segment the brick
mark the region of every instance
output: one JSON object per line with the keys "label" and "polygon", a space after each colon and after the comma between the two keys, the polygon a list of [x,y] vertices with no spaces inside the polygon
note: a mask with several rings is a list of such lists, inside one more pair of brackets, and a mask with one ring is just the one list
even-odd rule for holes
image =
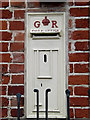
{"label": "brick", "polygon": [[0,10],[0,19],[11,19],[12,17],[12,12],[11,12],[8,10]]}
{"label": "brick", "polygon": [[0,21],[0,30],[6,30],[7,28],[7,22],[5,21]]}
{"label": "brick", "polygon": [[0,86],[0,95],[6,95],[6,88],[8,87],[4,86]]}
{"label": "brick", "polygon": [[70,91],[70,95],[73,95],[73,89],[70,85],[68,88]]}
{"label": "brick", "polygon": [[72,31],[69,30],[68,33],[68,38],[71,39],[72,39]]}
{"label": "brick", "polygon": [[15,19],[24,19],[25,17],[25,10],[16,10],[15,9],[14,14]]}
{"label": "brick", "polygon": [[84,87],[75,87],[74,92],[75,92],[75,96],[76,95],[88,96],[88,89],[90,88]]}
{"label": "brick", "polygon": [[[0,118],[2,118],[2,108],[0,108]],[[1,104],[1,100],[0,102]]]}
{"label": "brick", "polygon": [[7,106],[8,106],[9,102],[8,98],[4,97],[0,98],[1,100],[2,98],[2,107]]}
{"label": "brick", "polygon": [[[41,2],[40,4],[40,7],[45,8],[49,8],[47,9],[51,8],[60,7],[64,7],[65,6],[65,2],[52,2],[52,4],[49,2]],[[31,6],[29,7],[34,7],[35,9],[35,6]],[[35,5],[35,2],[31,2],[34,3]],[[37,0],[38,3],[39,0]],[[39,5],[37,6],[38,8],[39,6]],[[37,4],[37,3],[36,2],[36,4]],[[44,8],[44,10],[45,10],[45,9]],[[52,10],[51,9],[51,11],[52,11]],[[36,1],[36,0],[35,0],[35,1]]]}
{"label": "brick", "polygon": [[0,32],[0,41],[10,41],[12,38],[12,33],[8,32]]}
{"label": "brick", "polygon": [[2,82],[2,74],[0,74],[0,85]]}
{"label": "brick", "polygon": [[9,6],[9,1],[7,0],[3,0],[5,1],[0,1],[0,8],[5,8]]}
{"label": "brick", "polygon": [[88,8],[71,8],[70,11],[70,16],[79,17],[84,16],[88,16],[88,11],[89,13]]}
{"label": "brick", "polygon": [[24,65],[20,64],[11,64],[10,67],[10,73],[24,73]]}
{"label": "brick", "polygon": [[72,21],[73,20],[69,19],[69,28],[72,28]]}
{"label": "brick", "polygon": [[72,108],[70,108],[70,118],[73,118],[74,117],[74,113]]}
{"label": "brick", "polygon": [[24,84],[24,75],[12,75],[12,79],[11,83],[14,84]]}
{"label": "brick", "polygon": [[69,6],[73,6],[73,0],[67,0]]}
{"label": "brick", "polygon": [[8,43],[0,43],[0,52],[7,52],[8,50]]}
{"label": "brick", "polygon": [[7,71],[8,65],[6,64],[0,64],[0,73],[3,74],[7,73]]}
{"label": "brick", "polygon": [[21,93],[19,94],[24,95],[24,86],[9,86],[8,89],[8,95],[16,95],[17,93]]}
{"label": "brick", "polygon": [[74,31],[71,36],[71,37],[73,40],[77,40],[88,39],[89,37],[89,31],[81,31],[77,30],[79,31]]}
{"label": "brick", "polygon": [[0,113],[2,113],[1,116],[3,117],[7,117],[7,110],[8,112],[7,108],[0,108]]}
{"label": "brick", "polygon": [[12,30],[24,30],[24,22],[22,21],[10,21],[9,24],[10,24],[9,29]]}
{"label": "brick", "polygon": [[22,52],[24,51],[24,43],[11,43],[10,46],[10,51],[15,52],[15,51]]}
{"label": "brick", "polygon": [[89,110],[87,109],[75,109],[75,117],[78,118],[88,118],[89,112]]}
{"label": "brick", "polygon": [[70,100],[70,107],[85,107],[89,105],[88,102],[88,98],[82,97],[71,97]]}
{"label": "brick", "polygon": [[2,84],[8,84],[10,79],[10,76],[6,75],[8,76],[2,76]]}
{"label": "brick", "polygon": [[87,75],[72,75],[70,76],[69,77],[69,85],[88,85],[89,83],[89,76]]}
{"label": "brick", "polygon": [[89,49],[89,42],[76,42],[75,45],[75,50],[78,51],[88,51]]}
{"label": "brick", "polygon": [[18,32],[17,34],[16,32],[16,36],[14,38],[15,41],[24,41],[25,37],[25,33]]}
{"label": "brick", "polygon": [[13,53],[13,57],[12,62],[15,63],[24,63],[24,54],[20,53]]}
{"label": "brick", "polygon": [[[17,106],[17,97],[16,99],[15,97],[11,99],[11,106]],[[22,96],[20,99],[20,106],[23,107],[24,105],[24,98]]]}
{"label": "brick", "polygon": [[71,64],[69,65],[70,69],[70,73],[73,73],[73,64]]}
{"label": "brick", "polygon": [[71,50],[71,43],[69,43],[69,47],[68,48],[70,52]]}
{"label": "brick", "polygon": [[10,54],[0,54],[0,62],[11,62]]}
{"label": "brick", "polygon": [[[17,117],[17,109],[11,109],[11,116],[13,117]],[[22,109],[20,109],[20,117],[23,117],[24,115],[24,110]]]}
{"label": "brick", "polygon": [[89,1],[87,0],[75,0],[75,5],[78,6],[82,6],[89,5]]}
{"label": "brick", "polygon": [[[0,107],[2,107],[2,97],[0,95]],[[1,118],[1,113],[0,116]]]}
{"label": "brick", "polygon": [[89,61],[89,57],[88,53],[72,53],[70,54],[69,55],[69,61],[72,62],[84,62],[82,61],[87,62]]}
{"label": "brick", "polygon": [[89,26],[89,20],[87,19],[77,19],[75,20],[76,26],[76,28],[88,28]]}
{"label": "brick", "polygon": [[75,73],[88,73],[89,72],[89,68],[88,64],[76,64],[75,63],[74,68]]}
{"label": "brick", "polygon": [[25,8],[25,0],[18,0],[20,1],[16,0],[11,0],[10,3],[11,3],[11,7],[24,8]]}
{"label": "brick", "polygon": [[[27,7],[30,8],[37,8],[41,6],[39,5],[41,5],[39,0],[35,0],[35,2],[31,2],[28,0],[27,3]],[[49,3],[48,2],[48,4],[49,4]],[[45,4],[44,3],[44,5],[45,5]]]}

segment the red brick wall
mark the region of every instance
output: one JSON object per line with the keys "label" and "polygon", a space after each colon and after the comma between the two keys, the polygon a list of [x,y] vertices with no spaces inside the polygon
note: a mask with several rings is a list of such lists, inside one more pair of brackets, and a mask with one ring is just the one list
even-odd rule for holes
{"label": "red brick wall", "polygon": [[21,100],[21,116],[24,116],[24,95],[24,51],[25,31],[25,16],[24,14],[26,9],[25,6],[25,2],[11,2],[10,4],[8,0],[5,0],[5,2],[0,2],[0,75],[2,87],[0,85],[0,94],[2,94],[1,98],[0,98],[2,102],[2,113],[0,116],[0,118],[12,118],[17,116],[17,112],[16,105],[17,107],[16,95],[19,91],[22,95]]}
{"label": "red brick wall", "polygon": [[[24,111],[24,61],[24,56],[25,50],[24,46],[25,40],[25,12],[30,11],[35,11],[33,12],[40,11],[49,11],[57,11],[61,10],[61,6],[64,7],[62,6],[64,5],[55,3],[51,5],[51,3],[47,4],[46,3],[42,5],[43,4],[38,2],[32,3],[28,3],[24,0],[20,0],[20,2],[17,0],[5,0],[5,2],[0,2],[0,84],[0,93],[1,95],[0,100],[2,103],[2,109],[0,109],[0,110],[2,114],[0,114],[0,118],[12,118],[17,116],[17,112],[16,107],[17,106],[16,95],[19,91],[22,95],[21,100],[21,116],[23,117],[25,116]],[[68,86],[71,91],[70,102],[70,117],[74,119],[77,118],[88,118],[89,116],[89,100],[88,96],[89,80],[89,74],[88,76],[89,70],[89,40],[89,23],[88,14],[89,14],[88,10],[89,3],[85,0],[85,2],[73,2],[73,0],[69,4],[68,9],[69,7],[69,20],[68,24],[69,28],[69,31],[67,31],[69,34],[68,43],[69,41],[68,58],[69,62],[68,63],[69,73],[68,77],[68,81],[69,85]],[[42,6],[46,8],[42,10]]]}
{"label": "red brick wall", "polygon": [[69,29],[70,33],[69,38],[69,59],[70,71],[68,79],[69,85],[69,87],[72,92],[71,91],[70,102],[70,106],[72,111],[70,115],[71,115],[71,118],[89,118],[90,114],[89,109],[89,103],[90,105],[88,96],[89,82],[89,74],[88,76],[89,70],[89,50],[90,48],[88,38],[89,40],[89,17],[88,19],[89,13],[89,5],[88,1],[82,2],[78,2],[77,1],[75,2],[73,2],[69,8],[69,15],[70,13],[69,22]]}

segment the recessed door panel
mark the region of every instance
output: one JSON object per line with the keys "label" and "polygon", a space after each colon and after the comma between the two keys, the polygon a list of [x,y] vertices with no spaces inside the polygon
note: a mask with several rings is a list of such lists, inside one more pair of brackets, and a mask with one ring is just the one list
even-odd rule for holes
{"label": "recessed door panel", "polygon": [[[57,103],[57,96],[58,98],[57,91],[57,83],[58,85],[57,81],[58,83],[57,78],[57,73],[58,75],[57,70],[57,66],[58,58],[57,60],[58,56],[58,49],[57,51],[53,50],[47,50],[49,51],[45,50],[41,50],[43,51],[38,50],[36,51],[35,49],[35,59],[34,57],[35,61],[35,75],[36,73],[35,78],[35,85],[34,87],[38,89],[40,92],[40,106],[42,107],[40,107],[42,111],[45,111],[45,91],[48,87],[49,88],[53,91],[50,93],[49,100],[49,111],[54,111],[55,109],[55,112],[58,108]],[[42,71],[46,68],[44,67],[48,67],[45,69],[49,69],[46,71],[42,72],[41,77],[40,75],[39,78],[37,73],[39,72],[38,68],[39,64],[37,63],[41,62],[42,59],[42,65],[41,63],[42,67]],[[46,55],[47,53],[48,57],[47,63],[44,63],[43,59],[44,55]],[[38,51],[42,52],[41,53],[41,56],[40,55],[39,53],[38,55]],[[44,72],[47,72],[45,75]],[[41,59],[39,58],[41,57]],[[53,102],[50,102],[51,101]]]}
{"label": "recessed door panel", "polygon": [[51,78],[51,69],[52,71],[51,64],[51,56],[50,51],[44,50],[38,50],[36,51],[37,55],[37,77],[38,79],[43,78]]}

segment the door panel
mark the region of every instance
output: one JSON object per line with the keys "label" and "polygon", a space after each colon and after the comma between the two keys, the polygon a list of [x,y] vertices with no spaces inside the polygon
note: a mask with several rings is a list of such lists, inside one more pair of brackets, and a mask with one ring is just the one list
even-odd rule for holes
{"label": "door panel", "polygon": [[[62,23],[64,19],[64,15],[62,13],[60,19],[61,20],[59,24],[60,24],[61,27],[59,31],[62,29],[63,35],[61,36],[60,37],[59,33],[51,34],[42,33],[42,35],[37,33],[30,33],[31,29],[29,28],[28,32],[28,36],[27,53],[27,83],[26,81],[27,87],[27,104],[26,102],[27,108],[27,118],[36,118],[36,109],[37,105],[36,100],[37,100],[36,95],[36,93],[34,93],[34,89],[38,89],[39,91],[39,108],[40,118],[45,118],[45,92],[47,88],[51,89],[51,92],[48,93],[49,102],[48,106],[48,110],[49,118],[66,118],[66,104],[65,85],[65,47],[64,28],[64,24],[62,24]],[[29,27],[32,26],[29,20],[28,25]],[[37,14],[36,16],[32,16],[35,17],[38,19],[38,18]],[[47,15],[49,19],[49,15],[47,13]],[[58,18],[59,16],[61,14],[58,14]],[[28,18],[28,20],[30,16],[31,17],[30,15]],[[51,13],[50,17],[52,15]],[[44,14],[43,16],[45,17]],[[46,27],[45,30],[47,27],[46,25]],[[43,18],[42,16],[41,18]],[[52,16],[51,18],[53,18]],[[55,15],[56,17],[56,14]],[[39,18],[40,20],[40,17]],[[30,19],[31,21],[31,18]],[[35,18],[34,19],[35,21]],[[50,27],[50,24],[49,25]],[[46,35],[48,36],[45,36]]]}

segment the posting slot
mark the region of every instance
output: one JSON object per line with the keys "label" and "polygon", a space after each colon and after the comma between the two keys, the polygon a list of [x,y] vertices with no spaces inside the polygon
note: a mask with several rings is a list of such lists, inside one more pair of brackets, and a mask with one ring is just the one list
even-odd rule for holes
{"label": "posting slot", "polygon": [[43,39],[43,38],[48,40],[48,38],[51,39],[49,38],[53,39],[51,38],[56,39],[60,39],[61,36],[60,33],[31,33],[31,38],[35,40],[39,39]]}

